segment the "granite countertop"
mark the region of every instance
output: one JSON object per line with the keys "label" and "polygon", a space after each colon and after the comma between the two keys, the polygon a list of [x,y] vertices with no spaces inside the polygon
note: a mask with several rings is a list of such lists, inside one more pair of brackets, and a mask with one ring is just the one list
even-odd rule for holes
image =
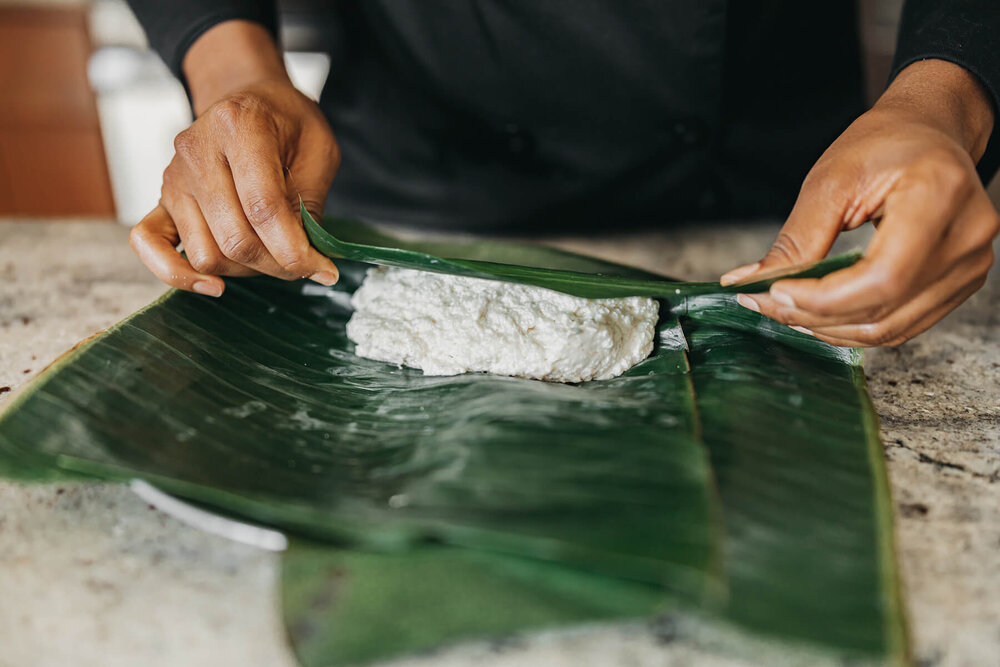
{"label": "granite countertop", "polygon": [[[118,484],[23,486],[0,481],[0,665],[290,665],[295,663],[285,644],[277,604],[277,556],[200,532],[163,515]],[[931,332],[899,348],[871,351],[865,367],[882,428],[897,514],[898,545],[916,657],[920,665],[1000,665],[1000,278],[993,275],[987,286]],[[124,227],[98,222],[0,221],[0,401],[76,342],[148,303],[164,290],[129,252]],[[406,664],[569,665],[740,665],[654,624],[634,624],[573,632],[508,644],[472,646]],[[712,279],[728,268],[758,258],[773,237],[776,226],[724,224],[612,237],[600,242],[562,238],[558,244],[691,279]]]}

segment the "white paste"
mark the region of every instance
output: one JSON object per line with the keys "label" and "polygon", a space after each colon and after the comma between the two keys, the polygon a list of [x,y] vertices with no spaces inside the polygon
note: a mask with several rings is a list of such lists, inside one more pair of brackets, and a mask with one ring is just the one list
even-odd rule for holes
{"label": "white paste", "polygon": [[347,326],[348,337],[355,343],[358,356],[421,369],[428,375],[452,375],[475,371],[561,382],[575,382],[616,377],[647,357],[652,350],[658,311],[657,301],[647,298],[584,299],[538,287],[405,269],[373,267],[350,301],[355,310]]}

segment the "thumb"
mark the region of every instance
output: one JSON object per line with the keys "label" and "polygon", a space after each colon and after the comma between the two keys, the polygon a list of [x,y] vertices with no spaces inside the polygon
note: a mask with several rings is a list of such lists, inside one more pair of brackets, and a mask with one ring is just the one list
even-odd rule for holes
{"label": "thumb", "polygon": [[720,279],[720,283],[725,286],[751,279],[758,279],[760,274],[783,270],[789,267],[815,262],[826,256],[843,227],[843,207],[840,201],[835,201],[829,188],[816,186],[807,179],[790,214],[768,252],[760,261],[739,267],[724,274]]}

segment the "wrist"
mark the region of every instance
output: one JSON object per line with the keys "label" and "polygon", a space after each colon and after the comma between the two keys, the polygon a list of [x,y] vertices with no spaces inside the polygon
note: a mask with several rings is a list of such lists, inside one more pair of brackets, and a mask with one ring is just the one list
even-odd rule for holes
{"label": "wrist", "polygon": [[873,107],[873,111],[889,111],[935,127],[953,138],[977,161],[983,156],[996,119],[991,97],[977,77],[958,65],[944,60],[931,59],[916,62],[903,69]]}
{"label": "wrist", "polygon": [[191,95],[196,116],[216,102],[232,93],[261,82],[278,82],[292,85],[285,69],[282,55],[270,34],[264,27],[252,22],[237,20],[231,20],[213,26],[196,40],[185,55],[182,66]]}

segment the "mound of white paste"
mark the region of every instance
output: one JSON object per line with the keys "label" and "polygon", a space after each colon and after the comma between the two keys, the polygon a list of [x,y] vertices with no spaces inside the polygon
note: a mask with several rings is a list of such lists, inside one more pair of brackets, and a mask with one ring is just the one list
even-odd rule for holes
{"label": "mound of white paste", "polygon": [[575,382],[616,377],[650,355],[658,314],[658,302],[648,298],[584,299],[537,287],[404,269],[378,267],[370,269],[351,301],[355,311],[348,323],[347,332],[359,356],[420,369],[427,375],[451,375],[474,371],[560,382]]}

